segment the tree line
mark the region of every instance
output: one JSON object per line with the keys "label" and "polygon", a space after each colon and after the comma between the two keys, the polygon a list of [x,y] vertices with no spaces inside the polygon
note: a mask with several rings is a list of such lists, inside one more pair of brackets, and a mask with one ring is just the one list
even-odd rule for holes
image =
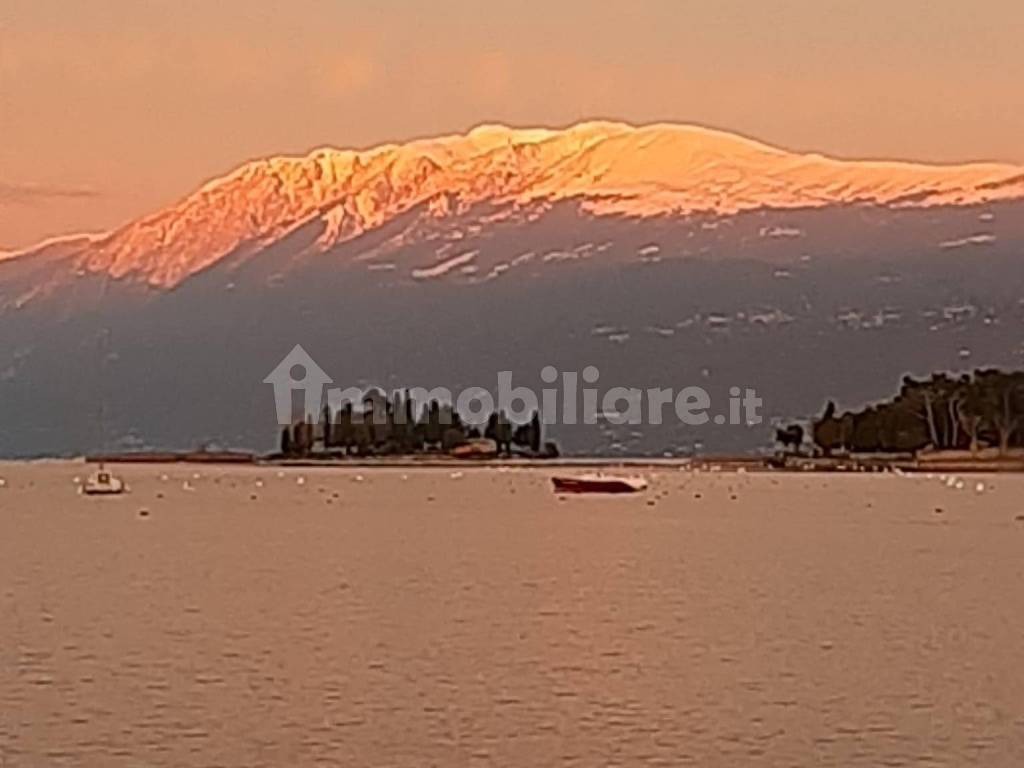
{"label": "tree line", "polygon": [[993,369],[979,369],[966,374],[935,373],[925,379],[904,378],[897,394],[891,399],[839,414],[833,401],[828,402],[822,415],[813,422],[812,438],[819,453],[826,456],[839,452],[862,453],[905,453],[926,450],[979,450],[984,447],[998,448],[1001,453],[1024,446],[1024,372]]}
{"label": "tree line", "polygon": [[467,423],[450,404],[432,400],[422,405],[418,413],[414,402],[407,392],[395,391],[389,399],[380,389],[371,389],[364,395],[360,411],[349,402],[333,412],[326,405],[317,424],[310,417],[280,430],[280,453],[285,456],[305,457],[319,450],[334,454],[358,456],[401,455],[435,452],[450,452],[481,439],[492,441],[494,454],[511,455],[515,450],[533,456],[558,455],[555,443],[543,441],[543,428],[539,413],[535,411],[526,424],[514,424],[503,410],[491,414],[483,428]]}

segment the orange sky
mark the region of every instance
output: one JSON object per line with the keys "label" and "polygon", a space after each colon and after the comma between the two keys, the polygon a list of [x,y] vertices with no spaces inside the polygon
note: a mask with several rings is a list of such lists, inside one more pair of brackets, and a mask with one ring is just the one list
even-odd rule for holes
{"label": "orange sky", "polygon": [[642,122],[673,119],[733,130],[782,146],[854,157],[874,156],[943,161],[986,159],[1024,162],[1024,4],[1018,0],[859,0],[772,0],[634,0],[612,4],[593,0],[525,0],[505,5],[468,0],[217,0],[1,0],[0,5],[0,247],[18,247],[53,234],[106,228],[169,203],[204,181],[256,156],[303,152],[317,145],[361,146],[465,129],[482,122],[556,126],[596,117]]}

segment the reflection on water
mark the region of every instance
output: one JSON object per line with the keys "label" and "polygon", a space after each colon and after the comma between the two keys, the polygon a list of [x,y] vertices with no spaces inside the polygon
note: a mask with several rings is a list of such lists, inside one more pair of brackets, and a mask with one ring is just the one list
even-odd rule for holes
{"label": "reflection on water", "polygon": [[639,498],[557,500],[540,471],[363,470],[342,472],[235,469],[136,467],[125,472],[133,492],[124,498],[99,500],[76,497],[72,480],[81,465],[5,466],[0,508],[0,766],[612,765],[787,766],[1024,766],[1024,536],[1022,478],[990,477],[984,493],[946,488],[937,479],[654,473],[651,492]]}

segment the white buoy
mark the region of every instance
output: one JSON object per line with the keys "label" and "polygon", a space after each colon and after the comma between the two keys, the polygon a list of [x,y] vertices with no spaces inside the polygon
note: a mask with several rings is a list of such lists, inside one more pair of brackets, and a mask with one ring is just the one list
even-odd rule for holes
{"label": "white buoy", "polygon": [[955,484],[955,488],[958,490],[962,490],[965,486],[965,482],[958,480]]}
{"label": "white buoy", "polygon": [[264,485],[263,481],[261,479],[257,479],[255,482],[255,486],[258,488],[262,488]]}
{"label": "white buoy", "polygon": [[978,482],[975,487],[975,491],[980,494],[981,493],[983,493],[986,489],[986,485],[982,482]]}
{"label": "white buoy", "polygon": [[277,473],[277,477],[282,480],[285,476],[285,472],[280,470]]}
{"label": "white buoy", "polygon": [[304,477],[303,476],[299,476],[295,482],[299,485],[304,485],[306,481]]}
{"label": "white buoy", "polygon": [[187,480],[185,481],[184,481],[182,485],[182,489],[185,491],[194,491],[195,489]]}
{"label": "white buoy", "polygon": [[459,479],[463,477],[463,473],[461,471],[451,472],[450,477],[452,479]]}

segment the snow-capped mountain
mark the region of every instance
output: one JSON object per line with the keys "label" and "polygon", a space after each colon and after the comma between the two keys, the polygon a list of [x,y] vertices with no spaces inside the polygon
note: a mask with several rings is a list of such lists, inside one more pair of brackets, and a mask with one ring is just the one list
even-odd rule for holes
{"label": "snow-capped mountain", "polygon": [[[608,386],[757,386],[772,417],[809,415],[830,395],[856,402],[887,394],[902,372],[1020,362],[1024,293],[1024,168],[996,162],[949,166],[842,160],[787,151],[729,134],[691,126],[591,122],[560,130],[483,126],[468,133],[362,150],[318,149],[305,156],[257,160],[208,182],[176,204],[107,233],[56,238],[0,259],[0,453],[66,452],[124,445],[191,447],[201,439],[268,448],[274,433],[272,399],[262,377],[299,342],[342,384],[450,386],[493,383],[498,370],[513,370],[529,386],[545,364],[569,371],[596,364]],[[646,452],[752,448],[768,440],[770,429],[618,430],[603,426],[555,431],[571,451]]]}
{"label": "snow-capped mountain", "polygon": [[729,215],[757,209],[795,209],[861,203],[908,207],[973,204],[1024,197],[1024,168],[995,163],[943,166],[888,162],[855,162],[789,152],[727,133],[692,126],[663,124],[637,127],[619,123],[589,122],[558,131],[483,125],[466,134],[377,147],[363,151],[322,148],[302,157],[276,157],[248,163],[225,177],[214,179],[172,207],[135,221],[99,239],[88,239],[74,256],[74,270],[104,273],[170,289],[236,251],[250,255],[279,241],[301,226],[313,225],[320,234],[304,251],[319,253],[382,227],[414,209],[421,217],[442,220],[485,203],[495,207],[494,217],[570,200],[592,216],[660,217],[699,214]]}

